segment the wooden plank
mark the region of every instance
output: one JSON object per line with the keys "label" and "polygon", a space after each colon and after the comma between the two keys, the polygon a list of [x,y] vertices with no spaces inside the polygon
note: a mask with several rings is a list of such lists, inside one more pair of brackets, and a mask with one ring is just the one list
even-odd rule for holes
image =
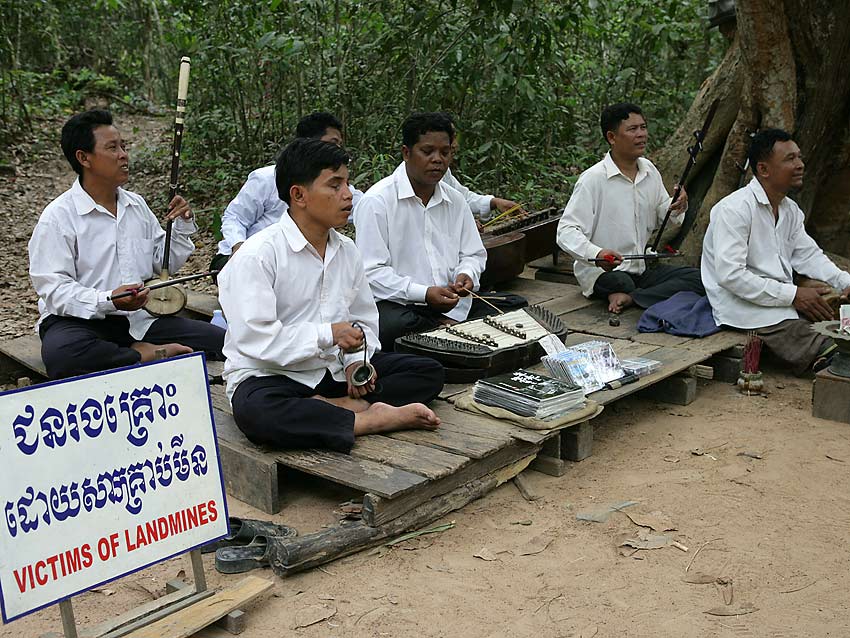
{"label": "wooden plank", "polygon": [[272,581],[254,576],[248,576],[234,586],[221,591],[187,608],[174,613],[167,617],[129,634],[127,638],[186,638],[213,623],[271,589],[273,585]]}
{"label": "wooden plank", "polygon": [[693,338],[683,346],[688,349],[716,354],[737,346],[741,346],[745,344],[747,339],[746,333],[732,330],[722,330],[721,332],[702,338]]}
{"label": "wooden plank", "polygon": [[34,334],[30,334],[0,343],[0,353],[6,356],[43,377],[47,376],[46,368],[41,358],[41,342],[38,336]]}
{"label": "wooden plank", "polygon": [[[231,635],[237,635],[244,632],[246,623],[245,615],[242,610],[237,609],[232,611],[222,618],[215,622],[215,626],[211,626],[203,631],[216,631],[216,627],[221,628],[220,631],[225,631]],[[175,591],[186,590],[194,591],[194,586],[178,578],[167,581],[166,586],[166,593],[170,593]],[[197,633],[194,638],[199,638]]]}
{"label": "wooden plank", "polygon": [[551,431],[541,431],[524,428],[504,420],[498,419],[484,415],[478,415],[470,412],[454,409],[453,406],[450,410],[441,408],[435,409],[435,413],[439,416],[444,423],[460,423],[472,428],[472,432],[492,433],[493,435],[508,436],[514,439],[538,444],[551,436]]}
{"label": "wooden plank", "polygon": [[499,288],[499,292],[505,292],[519,295],[524,297],[530,305],[540,304],[563,295],[563,285],[554,283],[522,278],[518,278]]}
{"label": "wooden plank", "polygon": [[409,511],[435,497],[443,495],[480,478],[498,469],[534,454],[539,450],[539,446],[523,442],[516,442],[481,460],[471,462],[456,472],[436,481],[430,482],[424,486],[400,498],[392,499],[385,499],[373,494],[364,495],[362,515],[365,523],[370,526],[376,527],[405,514]]}
{"label": "wooden plank", "polygon": [[688,343],[695,340],[694,338],[674,335],[662,332],[656,333],[638,333],[631,338],[635,342],[655,345],[660,347],[677,346],[683,346]]}
{"label": "wooden plank", "polygon": [[562,289],[558,296],[541,304],[545,308],[557,315],[561,316],[569,312],[590,306],[597,303],[585,297],[578,286],[563,284]]}
{"label": "wooden plank", "polygon": [[443,428],[434,431],[420,430],[408,430],[391,433],[387,435],[391,438],[408,442],[432,447],[452,453],[459,454],[475,459],[481,459],[504,447],[509,443],[511,439],[499,440],[470,435]]}
{"label": "wooden plank", "polygon": [[187,298],[186,309],[192,312],[209,317],[213,316],[215,310],[220,309],[220,305],[216,296],[191,290],[187,290]]}
{"label": "wooden plank", "polygon": [[179,609],[181,604],[190,605],[204,597],[212,595],[214,592],[203,592],[199,595],[192,589],[171,593],[138,606],[107,621],[87,628],[80,628],[78,632],[79,638],[98,638],[110,634],[114,635],[122,628],[129,632],[139,626],[145,621],[150,622],[160,618],[174,610]]}
{"label": "wooden plank", "polygon": [[609,326],[609,319],[610,314],[604,304],[594,303],[593,305],[566,313],[561,318],[568,330],[621,339],[628,339],[638,334],[637,323],[643,311],[638,308],[628,308],[619,315],[620,326]]}
{"label": "wooden plank", "polygon": [[350,452],[353,457],[361,458],[399,468],[414,473],[432,480],[441,478],[458,470],[470,462],[469,457],[451,453],[428,446],[423,446],[378,435],[370,435],[356,438],[354,446]]}

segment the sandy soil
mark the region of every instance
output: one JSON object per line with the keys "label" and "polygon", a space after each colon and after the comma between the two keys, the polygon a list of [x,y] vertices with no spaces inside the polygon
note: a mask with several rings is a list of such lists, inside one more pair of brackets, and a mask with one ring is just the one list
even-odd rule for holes
{"label": "sandy soil", "polygon": [[[784,637],[850,636],[848,530],[850,521],[850,430],[847,425],[811,417],[811,383],[768,369],[769,397],[743,397],[730,385],[703,381],[696,402],[683,408],[638,398],[623,399],[597,418],[594,454],[557,479],[529,471],[529,481],[542,498],[528,503],[510,483],[440,522],[454,521],[456,527],[378,551],[368,551],[283,580],[266,570],[253,572],[273,580],[275,589],[248,608],[247,638],[276,638],[280,636],[476,636]],[[18,272],[23,278],[0,285],[0,337],[14,336],[32,325],[35,301],[26,281],[26,240],[41,207],[68,185],[57,157],[50,168],[24,166],[18,180],[2,184],[0,212],[12,244],[0,257],[5,272]],[[175,559],[78,597],[74,603],[80,625],[98,623],[164,593],[165,582],[189,570],[186,559]],[[278,520],[308,533],[338,520],[334,508],[351,495],[308,482],[294,483]],[[668,547],[621,556],[617,542],[642,530],[626,516],[653,513],[676,529],[667,533],[689,550]],[[27,637],[62,628],[55,606],[0,628],[0,637]],[[579,521],[575,515],[629,499],[640,503],[599,523]],[[241,577],[218,575],[209,556],[204,558],[212,585],[234,584]],[[309,627],[296,627],[317,606],[333,615]],[[231,515],[270,518],[231,498]],[[715,608],[738,611],[749,604],[758,610],[738,617],[705,614]],[[689,584],[694,574],[709,575],[716,584]],[[204,266],[212,249],[208,246],[198,266]]]}

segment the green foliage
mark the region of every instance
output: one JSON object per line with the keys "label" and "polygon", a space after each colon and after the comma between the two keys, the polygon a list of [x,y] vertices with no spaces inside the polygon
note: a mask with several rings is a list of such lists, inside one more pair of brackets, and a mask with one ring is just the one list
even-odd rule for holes
{"label": "green foliage", "polygon": [[720,39],[706,31],[704,0],[577,0],[444,0],[348,2],[333,0],[121,0],[32,2],[11,0],[0,7],[0,58],[6,71],[0,77],[3,129],[9,131],[27,121],[15,104],[38,102],[41,114],[77,109],[83,96],[94,93],[145,97],[160,104],[173,105],[179,56],[192,56],[184,173],[192,195],[204,202],[226,202],[250,170],[272,160],[281,142],[291,137],[297,119],[313,110],[331,110],[343,120],[354,158],[354,181],[362,189],[389,173],[400,160],[400,122],[413,110],[447,110],[455,116],[462,134],[457,171],[471,187],[539,206],[563,200],[576,174],[605,152],[597,117],[604,104],[624,100],[640,102],[648,116],[656,145],[674,128],[700,83],[721,54]]}

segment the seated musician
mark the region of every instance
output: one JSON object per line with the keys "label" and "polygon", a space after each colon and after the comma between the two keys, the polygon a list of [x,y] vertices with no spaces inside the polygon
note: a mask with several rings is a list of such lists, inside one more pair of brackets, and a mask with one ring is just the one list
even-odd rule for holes
{"label": "seated musician", "polygon": [[[157,318],[142,310],[149,294],[145,288],[126,298],[109,301],[110,296],[141,288],[144,281],[160,271],[166,235],[152,211],[141,196],[121,188],[129,179],[129,157],[124,142],[108,111],[92,110],[71,117],[62,129],[61,142],[63,153],[78,176],[71,188],[46,206],[29,241],[30,277],[39,298],[40,319],[37,325],[42,342],[42,356],[49,378],[60,378],[150,361],[163,353],[168,356],[199,350],[220,358],[225,331],[206,322],[171,316]],[[169,204],[166,219],[174,220],[169,263],[176,272],[195,248],[189,236],[198,229],[189,206],[183,198],[177,195]]]}
{"label": "seated musician", "polygon": [[[353,242],[332,229],[345,224],[352,207],[352,196],[348,188],[348,155],[340,146],[314,139],[296,139],[283,150],[276,163],[276,182],[281,198],[289,205],[279,222],[250,237],[219,276],[219,301],[229,321],[224,351],[228,358],[224,374],[236,424],[251,441],[286,448],[324,448],[348,453],[358,435],[410,428],[435,429],[440,419],[424,404],[434,399],[443,388],[443,366],[428,358],[378,352],[377,326],[378,314],[365,275],[360,255]],[[364,354],[377,372],[363,386],[352,383],[352,374],[364,363]]]}
{"label": "seated musician", "polygon": [[[650,236],[663,219],[670,205],[671,199],[655,166],[644,157],[647,141],[647,125],[641,109],[634,104],[620,103],[604,108],[601,117],[601,130],[610,150],[601,161],[582,173],[577,182],[558,227],[557,244],[577,260],[573,270],[585,296],[607,300],[610,312],[618,313],[632,304],[645,308],[680,291],[690,291],[705,295],[697,268],[657,264],[647,270],[646,259],[623,260],[622,256],[628,254],[643,254]],[[670,219],[674,224],[681,224],[687,209],[687,195],[683,188]]]}
{"label": "seated musician", "polygon": [[[366,192],[355,211],[356,242],[363,256],[366,273],[380,313],[380,340],[384,350],[391,351],[397,337],[434,328],[440,325],[493,314],[496,310],[479,299],[469,296],[469,291],[477,289],[480,276],[486,264],[486,253],[469,206],[459,192],[442,182],[450,159],[454,128],[450,120],[442,113],[417,113],[408,117],[403,124],[403,161],[391,175],[379,181]],[[491,302],[507,311],[525,305],[525,299],[514,297],[505,301],[495,299]]]}
{"label": "seated musician", "polygon": [[[264,228],[277,222],[288,206],[278,196],[275,184],[275,166],[271,165],[257,169],[250,173],[247,180],[237,195],[225,209],[221,222],[221,232],[223,237],[218,246],[218,252],[211,261],[210,270],[221,270],[232,254],[238,250],[246,239]],[[343,142],[343,124],[333,115],[326,112],[316,112],[303,117],[298,123],[296,129],[296,137],[321,139],[341,146]],[[363,193],[349,185],[355,207]]]}
{"label": "seated musician", "polygon": [[835,347],[832,340],[811,330],[811,322],[832,320],[833,310],[822,297],[829,289],[793,285],[792,272],[822,281],[841,291],[844,298],[850,294],[850,274],[839,269],[823,252],[805,230],[803,211],[787,194],[803,184],[804,165],[799,147],[787,132],[777,129],[765,129],[753,136],[748,157],[755,177],[748,184],[719,201],[711,210],[709,225],[704,238],[701,272],[707,295],[717,324],[755,331],[770,350],[789,365],[795,374],[802,374],[814,366],[816,370],[827,366]]}

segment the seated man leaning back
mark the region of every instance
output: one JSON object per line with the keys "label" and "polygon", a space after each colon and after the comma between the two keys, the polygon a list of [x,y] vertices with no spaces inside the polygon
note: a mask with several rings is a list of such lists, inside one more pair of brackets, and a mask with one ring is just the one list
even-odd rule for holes
{"label": "seated man leaning back", "polygon": [[[221,226],[222,239],[218,246],[218,252],[211,261],[210,270],[221,270],[246,239],[266,227],[276,223],[287,208],[287,204],[279,198],[275,182],[275,165],[270,165],[252,171],[237,195],[229,204],[222,215]],[[322,112],[314,112],[302,118],[298,123],[296,129],[296,138],[316,138],[343,146],[343,124],[332,113]],[[353,198],[353,207],[357,204],[363,193],[352,186],[348,186]]]}
{"label": "seated man leaning back", "polygon": [[[643,254],[651,235],[661,223],[671,203],[671,199],[655,166],[644,157],[648,137],[646,121],[639,106],[628,103],[620,103],[605,108],[601,115],[601,131],[610,148],[602,160],[581,174],[566,207],[557,231],[557,244],[576,260],[574,273],[586,297],[607,299],[610,312],[618,313],[632,304],[645,308],[680,291],[690,291],[705,295],[697,268],[659,264],[647,270],[646,260],[622,260],[624,254]],[[683,190],[674,207],[670,222],[681,224],[687,205],[687,193]]]}
{"label": "seated man leaning back", "polygon": [[[498,312],[491,306],[469,296],[469,291],[476,290],[486,263],[486,252],[469,206],[459,192],[442,181],[451,158],[454,129],[451,121],[442,113],[416,113],[406,119],[402,127],[402,162],[391,175],[379,181],[366,192],[355,211],[356,242],[363,256],[366,273],[380,313],[380,340],[384,350],[391,350],[397,337],[472,318],[478,318]],[[492,303],[505,311],[527,305],[523,298],[512,296],[491,299]]]}
{"label": "seated man leaning back", "polygon": [[[228,358],[224,374],[235,421],[250,441],[285,448],[324,448],[348,453],[357,435],[410,428],[435,429],[440,419],[424,404],[436,398],[443,385],[444,371],[439,363],[419,356],[378,353],[378,314],[356,245],[333,229],[345,224],[353,203],[348,186],[348,154],[337,145],[314,139],[296,139],[284,149],[277,160],[276,177],[279,194],[289,207],[278,222],[248,239],[219,277],[219,300],[229,323],[224,350]],[[364,363],[364,355],[376,372],[364,385],[355,385],[351,374]]]}
{"label": "seated man leaning back", "polygon": [[754,177],[748,184],[719,201],[711,210],[709,225],[704,238],[701,273],[716,324],[756,331],[767,348],[788,364],[795,374],[802,374],[814,365],[816,370],[824,366],[836,348],[830,339],[811,330],[812,321],[829,321],[834,313],[822,295],[830,290],[798,286],[793,283],[793,273],[825,282],[841,291],[844,298],[850,294],[850,274],[839,269],[823,252],[805,230],[803,210],[786,194],[803,185],[804,165],[800,149],[787,132],[779,129],[763,129],[752,138],[749,159]]}
{"label": "seated man leaning back", "polygon": [[[42,342],[41,354],[50,378],[61,378],[154,360],[163,351],[168,356],[200,350],[220,358],[225,331],[209,323],[175,316],[154,317],[142,309],[149,295],[142,283],[160,272],[166,236],[158,220],[141,196],[121,188],[129,180],[129,154],[109,111],[92,110],[71,117],[62,128],[61,143],[63,153],[78,176],[72,187],[49,204],[41,215],[29,243],[30,277],[39,298],[40,319],[37,326]],[[178,195],[169,204],[166,219],[174,219],[169,261],[172,272],[179,270],[195,247],[188,235],[198,230],[188,203]],[[109,297],[133,290],[133,295],[112,301]]]}

